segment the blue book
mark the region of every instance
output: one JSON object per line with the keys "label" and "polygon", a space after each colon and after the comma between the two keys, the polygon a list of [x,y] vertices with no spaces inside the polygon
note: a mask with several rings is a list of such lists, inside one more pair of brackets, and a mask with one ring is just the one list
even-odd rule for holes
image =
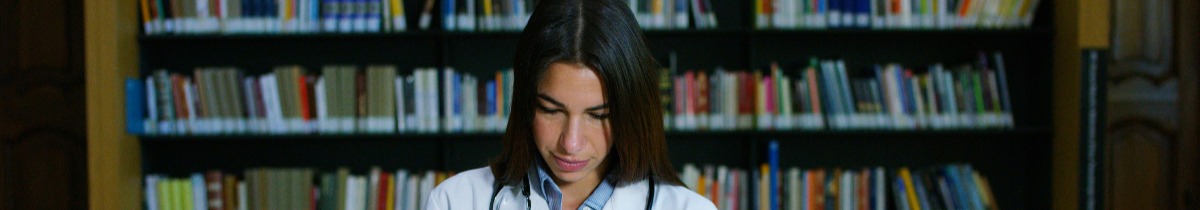
{"label": "blue book", "polygon": [[455,2],[457,0],[444,0],[442,5],[443,11],[442,15],[443,17],[443,26],[445,31],[452,31],[457,29],[456,24],[456,16],[455,11],[456,7]]}
{"label": "blue book", "polygon": [[964,186],[961,185],[964,183],[959,180],[963,180],[959,176],[957,167],[954,165],[947,165],[944,170],[947,182],[950,186],[950,191],[957,209],[968,209],[970,205],[968,199],[966,195]]}
{"label": "blue book", "polygon": [[338,16],[339,12],[337,8],[341,3],[337,0],[320,0],[321,16],[323,21],[322,26],[322,32],[333,32],[337,31],[337,26]]}
{"label": "blue book", "polygon": [[779,158],[779,143],[777,140],[773,140],[769,143],[768,154],[769,167],[770,175],[769,185],[770,193],[770,201],[769,205],[771,210],[779,210],[780,188],[780,183],[779,175],[780,171]]}
{"label": "blue book", "polygon": [[496,83],[493,79],[492,81],[488,81],[485,85],[486,105],[487,105],[485,114],[489,116],[495,115],[497,111],[496,108]]}
{"label": "blue book", "polygon": [[913,180],[913,187],[917,195],[918,199],[919,206],[923,209],[931,209],[930,204],[931,203],[929,198],[932,198],[927,194],[923,178],[923,174],[918,172],[914,172],[910,175]]}
{"label": "blue book", "polygon": [[138,135],[145,134],[144,118],[143,117],[146,108],[145,95],[146,92],[144,82],[136,78],[130,77],[125,79],[125,104],[126,109],[125,111],[127,132],[134,135]]}
{"label": "blue book", "polygon": [[208,200],[207,199],[207,190],[204,178],[202,174],[198,173],[193,173],[190,177],[192,193],[193,198],[192,203],[183,205],[192,205],[194,209],[207,209]]}
{"label": "blue book", "polygon": [[981,199],[982,197],[980,192],[976,184],[975,185],[976,181],[973,175],[973,168],[969,165],[964,165],[959,168],[963,182],[964,189],[966,189],[968,194],[967,195],[969,199],[970,203],[974,209],[984,209],[984,205]]}
{"label": "blue book", "polygon": [[908,199],[907,198],[906,189],[903,180],[900,176],[895,176],[893,184],[893,191],[897,206],[896,210],[910,210],[911,207]]}

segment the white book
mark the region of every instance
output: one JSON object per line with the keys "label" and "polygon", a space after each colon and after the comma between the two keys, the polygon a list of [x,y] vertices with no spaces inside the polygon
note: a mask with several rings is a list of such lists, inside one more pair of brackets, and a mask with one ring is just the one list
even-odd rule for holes
{"label": "white book", "polygon": [[266,120],[270,126],[269,130],[273,133],[282,133],[286,130],[284,125],[284,121],[280,105],[279,92],[277,88],[276,76],[272,73],[260,77],[260,82],[267,119]]}
{"label": "white book", "polygon": [[394,185],[394,201],[393,205],[395,209],[401,210],[405,210],[406,205],[405,200],[406,192],[407,192],[406,188],[410,186],[407,185],[409,177],[408,170],[398,169],[394,174],[392,181]]}
{"label": "white book", "polygon": [[438,92],[437,94],[438,88],[437,70],[434,68],[430,68],[425,74],[426,78],[425,97],[427,103],[426,106],[426,114],[428,122],[426,132],[439,132],[442,119],[439,117],[437,108],[439,104],[440,98]]}
{"label": "white book", "polygon": [[434,171],[427,171],[425,175],[422,178],[420,185],[420,190],[417,198],[420,205],[422,209],[428,208],[425,202],[435,186],[435,182],[436,174]]}
{"label": "white book", "polygon": [[157,130],[154,125],[157,125],[159,121],[157,101],[157,96],[156,92],[157,90],[156,83],[153,76],[149,76],[145,79],[145,83],[146,105],[148,113],[145,123],[148,126],[144,129],[147,135],[151,135],[155,134]]}
{"label": "white book", "polygon": [[887,185],[885,181],[884,169],[881,167],[875,167],[872,171],[871,177],[872,179],[872,191],[873,196],[870,196],[875,200],[871,201],[877,205],[874,205],[874,210],[885,210],[887,205],[886,204],[886,191]]}
{"label": "white book", "polygon": [[184,134],[189,133],[203,133],[203,130],[199,130],[193,126],[199,125],[197,118],[198,118],[196,108],[196,97],[194,92],[196,91],[195,87],[190,79],[185,79],[183,83],[184,94],[185,98],[185,104],[181,106],[183,106],[187,111],[188,116],[185,127],[180,132]]}
{"label": "white book", "polygon": [[801,209],[801,204],[802,198],[800,193],[802,189],[801,186],[802,181],[800,177],[801,172],[799,168],[793,167],[788,170],[786,176],[787,184],[786,188],[787,200],[785,203],[789,205],[786,209],[791,210],[797,210]]}
{"label": "white book", "polygon": [[404,202],[405,206],[401,209],[410,210],[414,210],[420,208],[419,194],[421,175],[419,172],[414,172],[409,175],[406,185]]}
{"label": "white book", "polygon": [[379,193],[378,187],[380,187],[380,176],[381,172],[380,168],[376,167],[371,167],[368,177],[368,184],[366,188],[367,190],[365,194],[367,202],[365,206],[369,209],[377,209],[379,204],[378,196],[374,194]]}
{"label": "white book", "polygon": [[315,83],[313,92],[315,96],[316,112],[316,120],[319,125],[318,127],[319,133],[325,133],[330,132],[329,120],[327,99],[326,90],[326,80],[323,75],[322,77],[318,77],[317,81]]}
{"label": "white book", "polygon": [[194,209],[207,209],[207,192],[204,178],[202,174],[198,173],[193,173],[190,178],[191,180],[190,184],[192,191],[192,204],[184,204],[187,205],[192,205]]}
{"label": "white book", "polygon": [[158,192],[159,181],[163,178],[158,175],[147,175],[145,178],[145,183],[144,190],[146,209],[151,210],[159,210],[160,204]]}
{"label": "white book", "polygon": [[899,26],[902,28],[912,28],[913,24],[913,16],[912,11],[915,5],[913,5],[911,1],[906,0],[902,0],[899,5],[900,9],[899,18]]}
{"label": "white book", "polygon": [[244,181],[238,181],[237,185],[237,189],[238,203],[237,209],[240,210],[248,210],[248,202],[249,204],[247,192],[246,185]]}
{"label": "white book", "polygon": [[454,108],[459,102],[458,98],[454,97],[456,92],[454,90],[455,78],[456,73],[452,67],[447,67],[442,70],[442,89],[441,89],[445,103],[441,105],[442,110],[442,116],[445,119],[443,127],[444,131],[449,132],[454,132],[459,131],[457,120],[458,115],[455,112]]}

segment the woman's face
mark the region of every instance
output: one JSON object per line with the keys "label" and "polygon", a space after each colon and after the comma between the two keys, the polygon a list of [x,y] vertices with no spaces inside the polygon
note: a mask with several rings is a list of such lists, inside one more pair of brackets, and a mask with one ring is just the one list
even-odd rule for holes
{"label": "woman's face", "polygon": [[532,124],[538,150],[552,173],[558,184],[574,183],[583,180],[599,182],[608,165],[603,162],[609,153],[612,143],[608,119],[609,109],[604,98],[604,91],[599,79],[593,70],[586,66],[573,63],[557,62],[550,65],[538,85],[537,104]]}

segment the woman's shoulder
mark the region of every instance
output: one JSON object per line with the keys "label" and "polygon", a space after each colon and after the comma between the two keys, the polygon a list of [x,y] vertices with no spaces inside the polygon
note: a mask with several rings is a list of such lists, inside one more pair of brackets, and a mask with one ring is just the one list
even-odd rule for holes
{"label": "woman's shoulder", "polygon": [[484,167],[461,172],[443,181],[429,194],[429,198],[425,202],[423,209],[477,209],[486,208],[487,198],[490,194],[492,190],[493,177],[489,167]]}
{"label": "woman's shoulder", "polygon": [[662,202],[668,202],[671,206],[686,207],[682,209],[703,209],[705,210],[710,209],[715,210],[716,208],[712,201],[683,186],[661,183],[657,183],[656,188],[660,190],[654,194],[658,197],[657,201]]}
{"label": "woman's shoulder", "polygon": [[483,167],[461,172],[445,180],[436,187],[434,191],[436,192],[440,190],[444,191],[474,190],[480,186],[491,188],[494,178],[494,177],[489,167]]}

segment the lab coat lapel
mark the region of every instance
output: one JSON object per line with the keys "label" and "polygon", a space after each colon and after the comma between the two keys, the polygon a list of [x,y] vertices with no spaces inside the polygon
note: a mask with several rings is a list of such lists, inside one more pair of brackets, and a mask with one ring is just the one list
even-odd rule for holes
{"label": "lab coat lapel", "polygon": [[628,210],[645,209],[647,196],[648,196],[649,183],[646,179],[638,182],[615,188],[609,200],[606,203],[603,209],[606,210],[614,210],[618,209],[623,210]]}

